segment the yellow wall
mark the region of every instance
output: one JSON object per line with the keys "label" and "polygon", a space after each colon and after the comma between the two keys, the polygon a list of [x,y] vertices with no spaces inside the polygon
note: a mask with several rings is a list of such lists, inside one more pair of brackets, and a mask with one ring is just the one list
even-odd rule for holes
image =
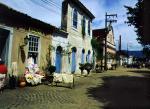
{"label": "yellow wall", "polygon": [[24,44],[24,39],[27,35],[31,34],[36,36],[39,37],[39,61],[38,59],[39,63],[38,64],[40,68],[41,71],[43,69],[41,68],[47,64],[46,61],[46,55],[48,52],[48,47],[50,43],[51,45],[51,35],[49,34],[50,35],[45,35],[39,32],[37,32],[30,30],[29,31],[19,28],[20,29],[14,28],[13,31],[12,52],[12,62],[17,62],[18,69],[18,73],[23,75],[26,64],[26,60],[28,55],[28,45],[25,45],[21,51],[20,46]]}

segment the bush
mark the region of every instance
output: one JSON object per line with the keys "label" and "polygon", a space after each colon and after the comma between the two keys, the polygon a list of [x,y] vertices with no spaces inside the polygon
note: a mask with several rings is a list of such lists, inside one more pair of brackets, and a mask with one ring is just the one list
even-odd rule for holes
{"label": "bush", "polygon": [[48,69],[48,70],[50,74],[51,75],[55,72],[56,68],[55,66],[51,65],[50,65]]}
{"label": "bush", "polygon": [[86,70],[89,75],[91,68],[92,70],[93,65],[89,63],[84,63],[86,64],[78,64],[80,65],[79,69],[81,70],[81,74],[83,74],[83,70]]}

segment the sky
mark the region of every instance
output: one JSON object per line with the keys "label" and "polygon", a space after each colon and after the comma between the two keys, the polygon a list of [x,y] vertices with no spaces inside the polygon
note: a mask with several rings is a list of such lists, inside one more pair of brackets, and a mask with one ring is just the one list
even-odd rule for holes
{"label": "sky", "polygon": [[[141,50],[142,48],[143,47],[139,44],[138,43],[136,39],[137,37],[135,32],[134,31],[134,27],[126,25],[125,22],[126,20],[127,22],[126,8],[125,10],[124,5],[130,6],[134,6],[136,4],[137,0],[80,0],[87,8],[88,9],[94,14],[95,18],[92,23],[92,28],[95,29],[100,29],[105,27],[105,14],[107,11],[107,14],[117,14],[117,23],[112,24],[114,29],[115,41],[116,46],[118,49],[118,45],[119,35],[123,36],[122,37],[122,48],[123,50],[127,50],[127,44],[129,50]],[[24,13],[27,14],[32,17],[40,20],[55,26],[59,28],[61,24],[61,5],[63,0],[0,0],[0,3],[6,4],[8,6],[14,9]]]}

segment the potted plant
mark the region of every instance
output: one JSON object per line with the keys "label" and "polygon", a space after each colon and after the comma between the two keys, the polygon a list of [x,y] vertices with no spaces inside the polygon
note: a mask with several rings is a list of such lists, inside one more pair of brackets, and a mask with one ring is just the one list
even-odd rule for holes
{"label": "potted plant", "polygon": [[85,69],[85,64],[83,64],[79,63],[80,66],[79,67],[80,71],[81,69],[81,74],[83,74],[83,70]]}
{"label": "potted plant", "polygon": [[19,86],[22,87],[20,88],[25,87],[26,83],[25,77],[24,76],[20,76],[19,79]]}
{"label": "potted plant", "polygon": [[[55,48],[50,45],[48,49],[48,53],[46,55],[46,59],[47,63],[45,67],[44,66],[44,70],[46,73],[46,77],[45,75],[46,81],[45,81],[47,85],[47,81],[48,82],[52,83],[53,81],[53,77],[54,79],[53,74],[55,72],[56,68],[55,66],[51,65],[51,60],[50,56],[51,54],[51,50],[52,50]],[[63,50],[61,46],[58,46],[56,51],[62,52],[62,50]]]}
{"label": "potted plant", "polygon": [[86,63],[84,66],[86,71],[87,71],[88,76],[89,75],[91,68],[92,70],[93,65],[89,63]]}
{"label": "potted plant", "polygon": [[14,74],[13,76],[13,71],[12,69],[12,74],[9,74],[9,85],[11,89],[15,89],[17,85],[17,78]]}
{"label": "potted plant", "polygon": [[48,68],[48,72],[46,78],[47,76],[47,80],[51,83],[53,82],[53,77],[54,79],[53,75],[54,71],[55,73],[56,67],[52,65],[51,64]]}

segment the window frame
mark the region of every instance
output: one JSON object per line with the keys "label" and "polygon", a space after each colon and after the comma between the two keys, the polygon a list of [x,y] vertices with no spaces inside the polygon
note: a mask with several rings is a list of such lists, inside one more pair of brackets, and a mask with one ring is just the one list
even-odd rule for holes
{"label": "window frame", "polygon": [[91,33],[91,22],[92,21],[88,20],[88,34],[90,37]]}
{"label": "window frame", "polygon": [[[35,64],[38,64],[41,63],[39,62],[40,59],[39,58],[40,57],[40,37],[34,34],[28,34],[28,38],[29,38],[29,40],[28,40],[28,48],[27,49],[28,49],[27,56],[29,56],[29,53],[37,53],[36,63]],[[37,44],[37,50],[36,51],[33,50],[34,51],[30,50],[30,44],[29,43],[31,42],[29,40],[30,40],[30,37],[34,37],[37,38],[36,40],[37,40],[36,43],[39,43]],[[34,46],[34,43],[32,43],[33,44],[32,47],[36,47]],[[33,40],[32,40],[33,41]],[[28,58],[28,57],[27,58]]]}
{"label": "window frame", "polygon": [[[86,17],[83,15],[83,17],[82,17],[82,32],[83,32],[83,29],[84,29],[84,35],[86,35]],[[83,28],[83,27],[85,27]],[[82,33],[83,34],[83,33]]]}
{"label": "window frame", "polygon": [[[76,8],[73,8],[72,15],[72,27],[76,29],[78,28],[78,12]],[[73,16],[76,15],[75,17]],[[76,23],[75,25],[73,24]],[[76,12],[76,13],[75,14],[75,12]]]}

